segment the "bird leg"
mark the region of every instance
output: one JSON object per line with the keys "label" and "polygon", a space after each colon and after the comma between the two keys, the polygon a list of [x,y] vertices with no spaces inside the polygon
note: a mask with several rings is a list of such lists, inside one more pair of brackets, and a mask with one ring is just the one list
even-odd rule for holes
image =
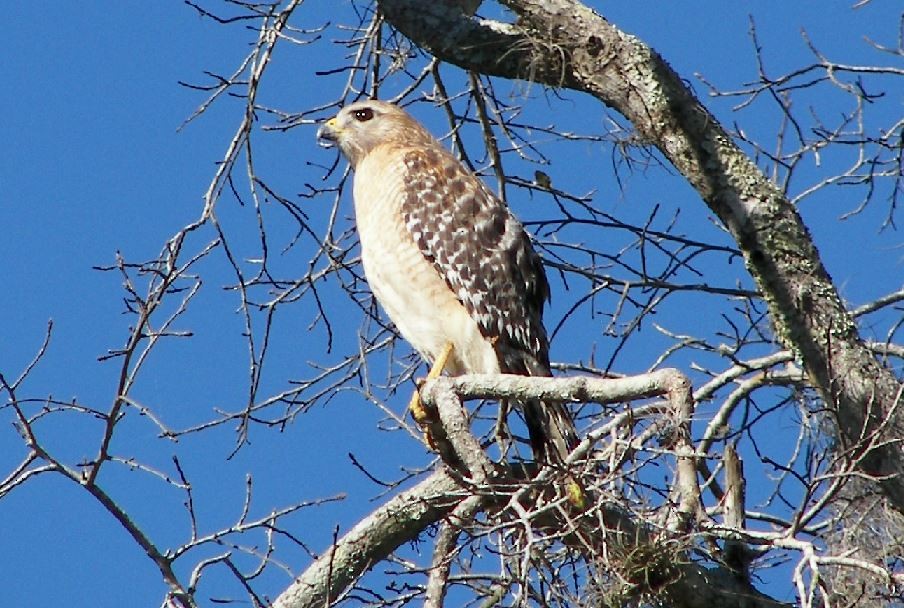
{"label": "bird leg", "polygon": [[[435,360],[425,380],[431,380],[440,376],[444,369],[453,350],[453,345],[449,340],[444,346]],[[423,426],[430,420],[430,416],[421,402],[418,387],[412,396],[407,409],[412,412],[412,416],[419,425]]]}

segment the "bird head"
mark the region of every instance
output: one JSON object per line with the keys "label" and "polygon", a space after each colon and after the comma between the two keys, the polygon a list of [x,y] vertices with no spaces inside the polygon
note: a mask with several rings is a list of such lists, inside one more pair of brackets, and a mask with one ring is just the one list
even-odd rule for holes
{"label": "bird head", "polygon": [[353,103],[343,108],[338,114],[321,125],[317,133],[318,140],[327,145],[337,145],[353,167],[365,156],[378,146],[392,142],[403,141],[411,145],[432,139],[428,132],[416,121],[402,109],[391,103],[375,100],[366,100]]}

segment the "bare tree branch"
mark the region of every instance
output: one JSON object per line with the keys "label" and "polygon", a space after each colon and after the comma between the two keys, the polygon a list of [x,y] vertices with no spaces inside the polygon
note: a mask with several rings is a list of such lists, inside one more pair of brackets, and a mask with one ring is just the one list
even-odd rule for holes
{"label": "bare tree branch", "polygon": [[273,608],[319,608],[334,604],[355,581],[375,564],[384,559],[399,546],[417,537],[425,527],[440,520],[466,498],[454,477],[444,470],[439,470],[411,489],[399,494],[361,521],[320,557],[274,601]]}

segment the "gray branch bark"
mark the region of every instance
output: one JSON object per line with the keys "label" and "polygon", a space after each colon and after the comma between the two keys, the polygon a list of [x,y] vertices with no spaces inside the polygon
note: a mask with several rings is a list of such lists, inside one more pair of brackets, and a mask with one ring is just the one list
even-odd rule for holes
{"label": "gray branch bark", "polygon": [[864,473],[874,476],[894,507],[904,512],[904,472],[902,385],[890,370],[880,364],[863,342],[819,256],[808,231],[794,207],[742,151],[669,66],[650,46],[621,31],[583,4],[569,0],[501,0],[519,17],[516,25],[467,17],[456,3],[409,0],[379,0],[378,5],[393,26],[440,59],[482,74],[529,81],[588,93],[631,120],[643,142],[656,147],[680,171],[729,230],[743,252],[747,266],[768,305],[778,340],[801,358],[810,381],[835,415],[841,447],[854,450]]}
{"label": "gray branch bark", "polygon": [[396,496],[356,525],[319,558],[276,599],[272,608],[322,608],[333,605],[354,583],[374,565],[387,557],[399,546],[414,539],[428,526],[440,520],[466,498],[456,481],[445,469],[441,469],[411,489]]}

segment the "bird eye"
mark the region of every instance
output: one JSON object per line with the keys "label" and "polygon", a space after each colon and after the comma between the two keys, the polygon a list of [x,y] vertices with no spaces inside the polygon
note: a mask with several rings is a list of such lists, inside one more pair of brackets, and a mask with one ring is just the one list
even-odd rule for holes
{"label": "bird eye", "polygon": [[369,120],[373,118],[374,114],[373,110],[370,108],[364,108],[354,112],[354,118],[360,122],[364,122]]}

